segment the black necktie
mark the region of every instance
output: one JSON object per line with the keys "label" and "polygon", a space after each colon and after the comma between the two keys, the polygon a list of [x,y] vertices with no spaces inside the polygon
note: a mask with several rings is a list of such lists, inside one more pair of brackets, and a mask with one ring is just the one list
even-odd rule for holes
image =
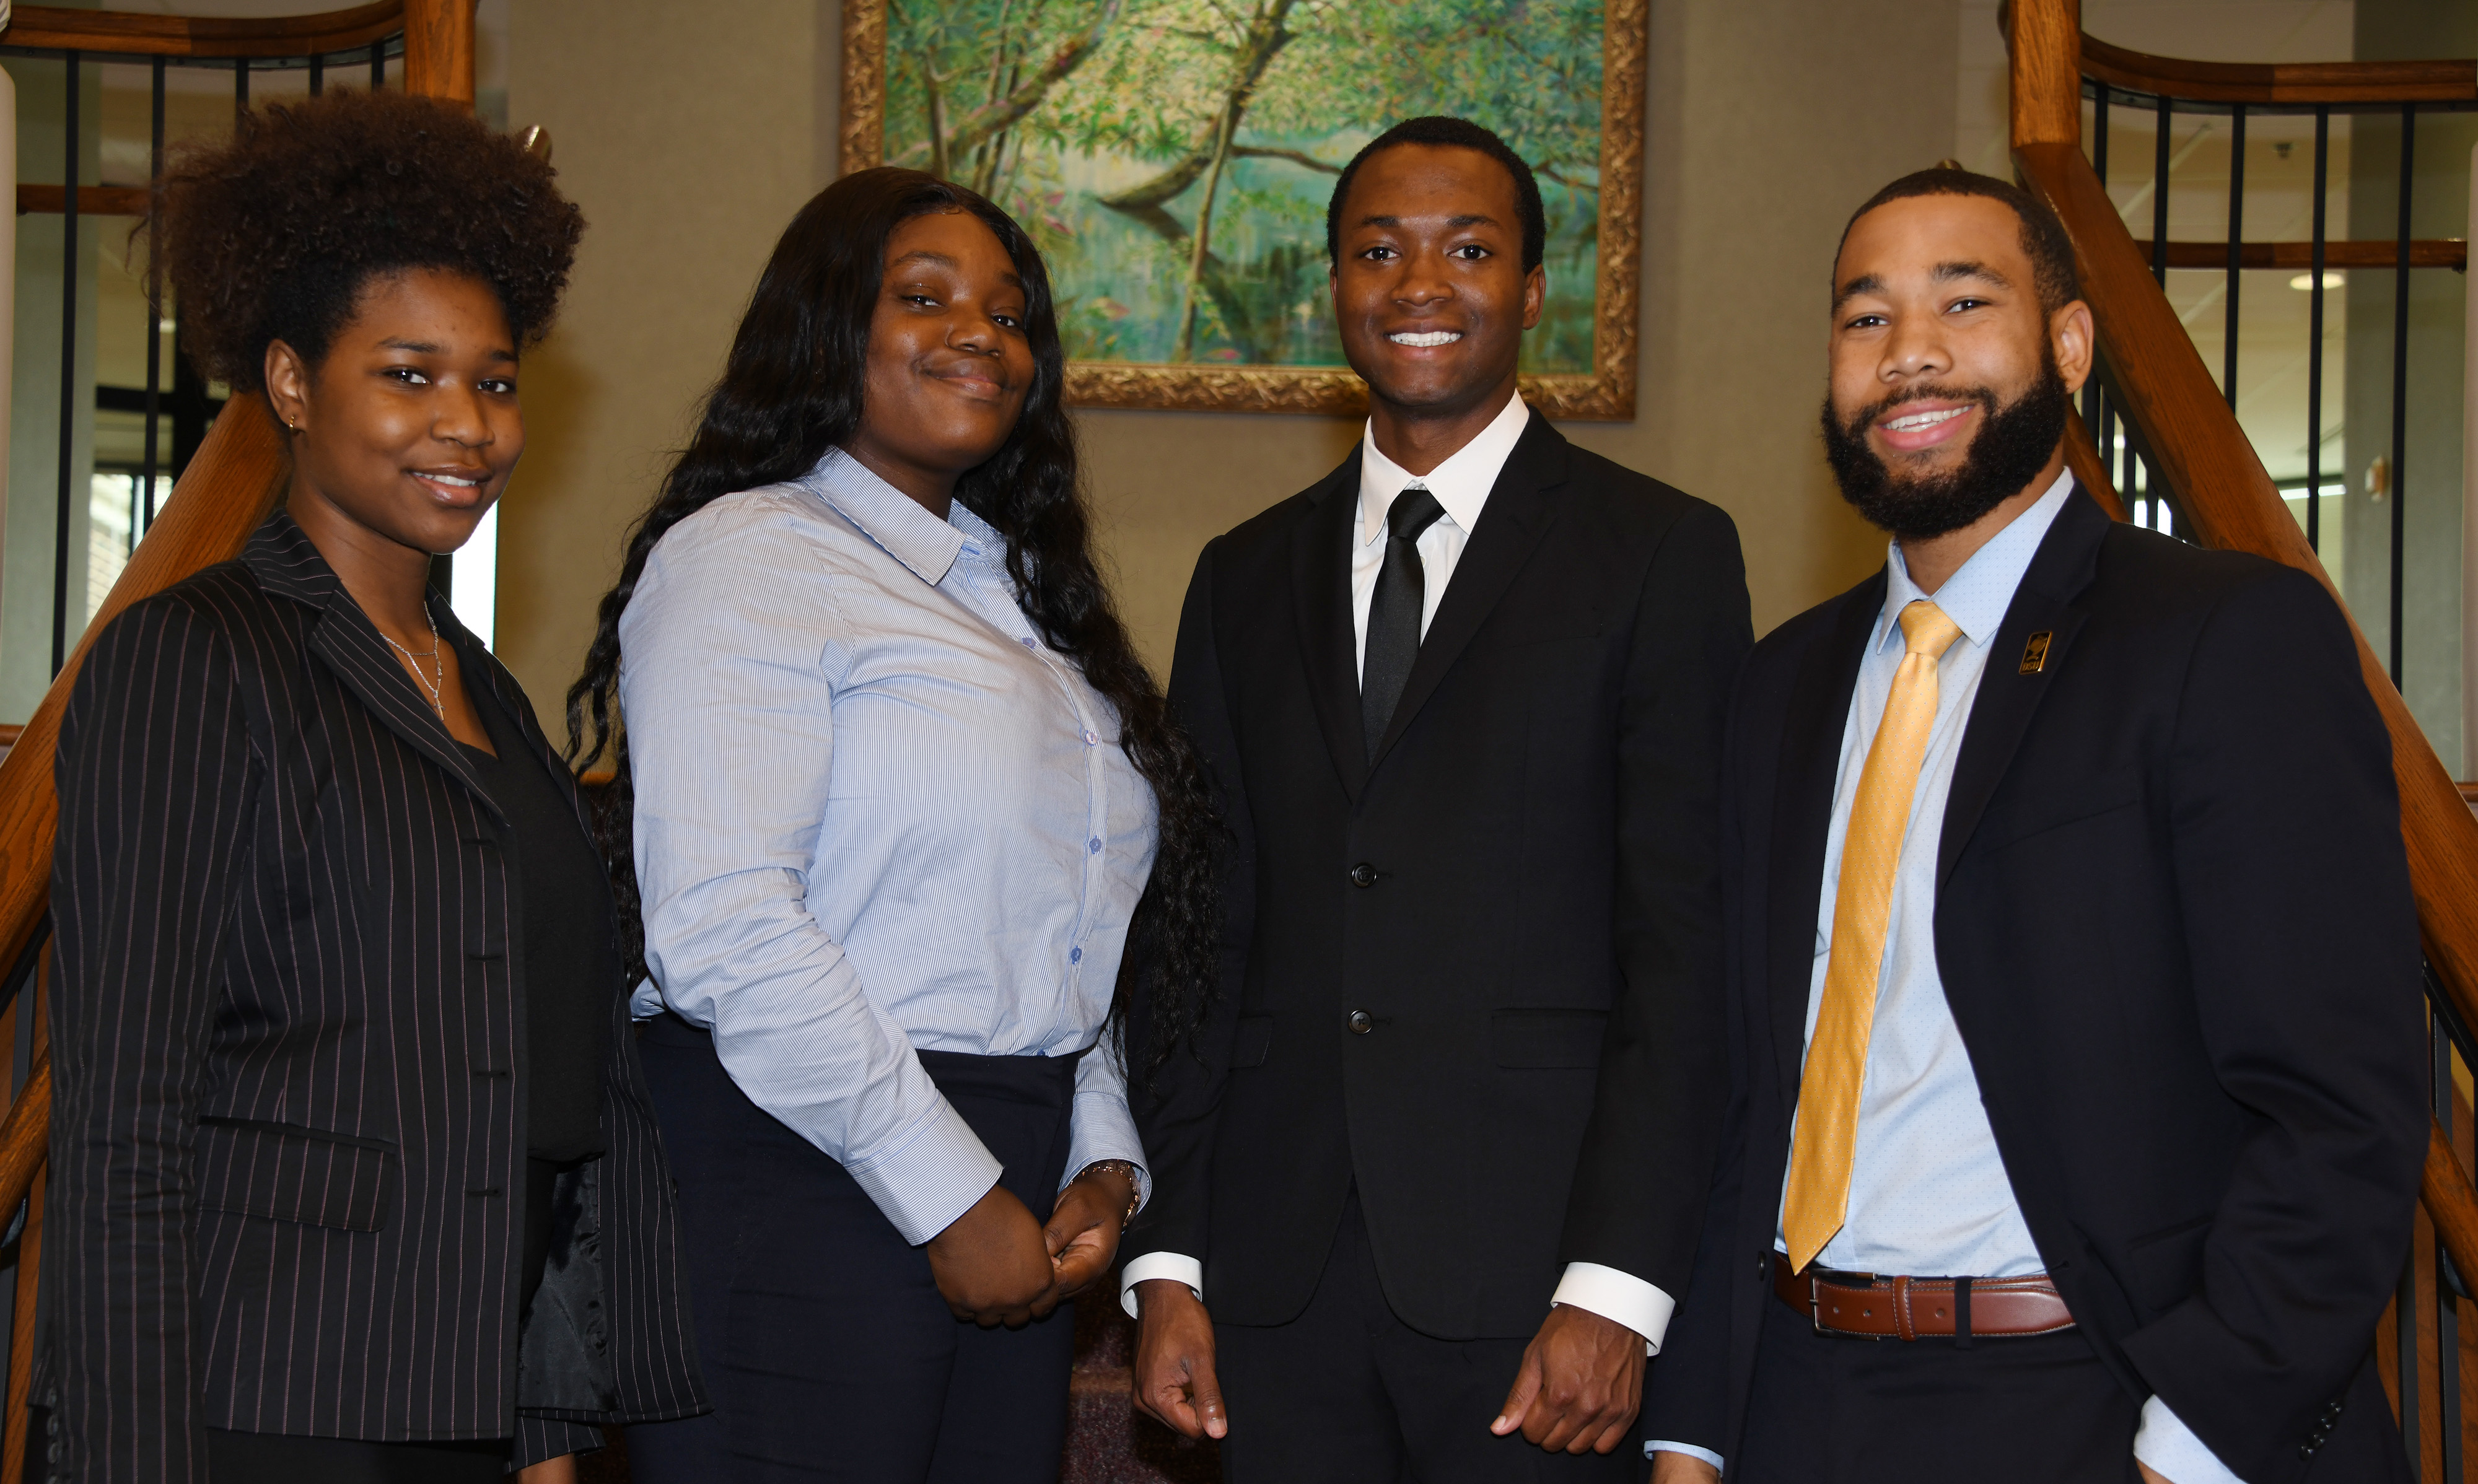
{"label": "black necktie", "polygon": [[1419,536],[1444,514],[1429,490],[1415,484],[1401,492],[1388,510],[1386,544],[1370,607],[1362,667],[1363,739],[1372,762],[1400,699],[1419,647],[1425,593],[1425,569],[1416,545]]}

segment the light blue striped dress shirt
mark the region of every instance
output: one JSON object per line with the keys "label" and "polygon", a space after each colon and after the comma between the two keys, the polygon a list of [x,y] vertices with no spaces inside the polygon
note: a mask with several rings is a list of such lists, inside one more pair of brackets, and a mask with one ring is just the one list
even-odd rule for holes
{"label": "light blue striped dress shirt", "polygon": [[[996,1184],[1001,1168],[929,1080],[914,1048],[998,1055],[1072,1055],[1096,1046],[1104,1029],[1130,914],[1154,858],[1156,814],[1150,790],[1123,753],[1114,711],[1035,631],[1019,609],[999,536],[958,502],[944,522],[837,449],[798,482],[727,495],[679,523],[657,543],[620,624],[620,689],[635,783],[635,845],[650,976],[632,1005],[640,1019],[668,1008],[713,1032],[721,1064],[748,1097],[847,1168],[909,1243],[925,1243]],[[1142,1160],[1115,1044],[1086,1055],[1076,1069],[1069,1175],[1100,1159]]]}

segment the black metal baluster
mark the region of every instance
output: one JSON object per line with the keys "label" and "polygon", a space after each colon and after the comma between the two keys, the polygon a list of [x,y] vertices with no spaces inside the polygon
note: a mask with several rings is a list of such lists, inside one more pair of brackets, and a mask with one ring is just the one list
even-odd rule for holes
{"label": "black metal baluster", "polygon": [[[138,499],[140,538],[150,528],[157,510],[156,478],[159,456],[159,425],[163,314],[158,273],[150,266],[147,283],[146,378],[142,440],[141,491]],[[150,190],[161,181],[165,127],[165,59],[159,55],[151,60],[151,101]]]}
{"label": "black metal baluster", "polygon": [[74,441],[77,408],[77,252],[79,241],[80,52],[70,49],[63,54],[65,64],[64,162],[62,368],[59,391],[60,401],[51,671],[56,676],[63,666],[66,647],[67,580],[71,549]]}
{"label": "black metal baluster", "polygon": [[2233,413],[2238,403],[2238,382],[2244,174],[2245,166],[2246,109],[2242,104],[2233,105],[2224,326],[2224,394]]}
{"label": "black metal baluster", "polygon": [[[2438,1233],[2435,1243],[2435,1303],[2439,1341],[2438,1394],[2440,1430],[2441,1439],[2441,1476],[2448,1481],[2463,1479],[2459,1397],[2457,1289],[2462,1279]],[[2440,1016],[2431,1011],[2432,1101],[2437,1119],[2449,1140],[2457,1123],[2451,1069],[2453,1046]]]}
{"label": "black metal baluster", "polygon": [[237,59],[235,64],[236,74],[235,92],[236,115],[245,113],[249,105],[250,86],[248,59]]}
{"label": "black metal baluster", "polygon": [[[2099,83],[2096,87],[2092,141],[2094,171],[2105,195],[2107,189],[2109,167],[2110,89],[2107,85]],[[2082,411],[2085,423],[2096,439],[2101,436],[2103,395],[2099,377],[2094,373],[2084,387]],[[2103,467],[2108,460],[2104,441],[2101,446]]]}
{"label": "black metal baluster", "polygon": [[2164,94],[2158,99],[2158,122],[2155,154],[2152,253],[2155,277],[2163,289],[2165,284],[2167,243],[2171,129],[2173,100]]}
{"label": "black metal baluster", "polygon": [[2413,1481],[2419,1478],[2422,1471],[2422,1451],[2418,1422],[2419,1361],[2416,1275],[2414,1250],[2402,1270],[2394,1304],[2396,1359],[2399,1381],[2399,1423]]}
{"label": "black metal baluster", "polygon": [[385,40],[381,39],[372,41],[370,48],[369,86],[372,90],[384,89],[386,80],[385,58]]}
{"label": "black metal baluster", "polygon": [[321,95],[323,83],[323,55],[314,53],[309,59],[308,75],[308,88],[310,96],[316,97]]}
{"label": "black metal baluster", "polygon": [[2319,428],[2322,390],[2327,212],[2327,181],[2330,112],[2329,105],[2317,107],[2316,113],[2311,271],[2311,310],[2308,408],[2309,420],[2307,520],[2306,529],[2310,546],[2319,552],[2320,449],[2323,437]]}
{"label": "black metal baluster", "polygon": [[2406,386],[2407,380],[2415,104],[2402,105],[2393,337],[2391,447],[2387,482],[2390,503],[2390,674],[2397,689],[2403,678],[2404,634]]}

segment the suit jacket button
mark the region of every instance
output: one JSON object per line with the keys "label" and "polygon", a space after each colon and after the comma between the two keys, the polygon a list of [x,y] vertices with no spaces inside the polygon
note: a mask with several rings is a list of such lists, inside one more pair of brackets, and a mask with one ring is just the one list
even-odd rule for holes
{"label": "suit jacket button", "polygon": [[1355,865],[1351,869],[1350,878],[1356,887],[1365,888],[1373,886],[1377,878],[1377,869],[1369,863],[1363,862]]}
{"label": "suit jacket button", "polygon": [[1364,1010],[1353,1010],[1348,1015],[1347,1023],[1352,1033],[1358,1035],[1368,1035],[1373,1027],[1373,1018]]}

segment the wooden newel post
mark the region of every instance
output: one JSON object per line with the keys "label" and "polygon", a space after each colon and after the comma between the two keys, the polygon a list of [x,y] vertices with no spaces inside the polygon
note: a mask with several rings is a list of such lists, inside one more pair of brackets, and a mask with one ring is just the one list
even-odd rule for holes
{"label": "wooden newel post", "polygon": [[449,99],[470,108],[475,98],[475,0],[404,0],[404,88],[408,93]]}
{"label": "wooden newel post", "polygon": [[2010,108],[2011,145],[2061,143],[2079,147],[2081,140],[2080,0],[2010,0]]}

